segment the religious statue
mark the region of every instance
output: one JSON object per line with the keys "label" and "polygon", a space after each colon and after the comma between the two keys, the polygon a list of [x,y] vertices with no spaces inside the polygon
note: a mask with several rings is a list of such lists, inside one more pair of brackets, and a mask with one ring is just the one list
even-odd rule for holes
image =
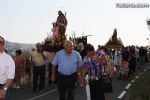
{"label": "religious statue", "polygon": [[112,37],[112,42],[117,43],[117,29],[114,29],[114,31]]}
{"label": "religious statue", "polygon": [[66,37],[65,36],[66,28],[68,23],[66,17],[67,16],[63,14],[62,11],[58,11],[58,16],[56,22],[52,23],[53,24],[53,28],[52,29],[53,35],[52,36],[54,41],[57,37],[58,40],[58,38],[62,38],[62,36],[65,40]]}
{"label": "religious statue", "polygon": [[65,15],[60,11],[58,11],[58,16],[56,22],[59,26],[59,31],[60,35],[64,35],[63,36],[65,35],[66,27],[68,23]]}

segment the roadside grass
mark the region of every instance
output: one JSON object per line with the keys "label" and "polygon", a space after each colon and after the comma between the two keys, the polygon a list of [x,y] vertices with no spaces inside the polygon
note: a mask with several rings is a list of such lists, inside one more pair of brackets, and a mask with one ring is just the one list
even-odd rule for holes
{"label": "roadside grass", "polygon": [[139,78],[135,80],[136,81],[132,84],[131,89],[130,87],[128,94],[129,92],[128,96],[128,100],[150,100],[150,70],[146,72],[141,75],[140,76]]}

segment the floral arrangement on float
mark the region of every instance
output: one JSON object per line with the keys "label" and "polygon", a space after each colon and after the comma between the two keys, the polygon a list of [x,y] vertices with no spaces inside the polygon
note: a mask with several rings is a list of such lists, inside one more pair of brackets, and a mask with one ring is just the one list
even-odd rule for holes
{"label": "floral arrangement on float", "polygon": [[117,38],[117,29],[116,30],[115,28],[112,36],[108,41],[105,46],[107,48],[114,48],[112,49],[117,48],[122,48],[124,46],[122,42],[121,38]]}
{"label": "floral arrangement on float", "polygon": [[47,37],[44,41],[44,45],[45,51],[54,52],[56,52],[62,49],[63,49],[63,45],[65,40],[66,40],[66,36],[61,36],[53,38],[53,36],[47,36]]}

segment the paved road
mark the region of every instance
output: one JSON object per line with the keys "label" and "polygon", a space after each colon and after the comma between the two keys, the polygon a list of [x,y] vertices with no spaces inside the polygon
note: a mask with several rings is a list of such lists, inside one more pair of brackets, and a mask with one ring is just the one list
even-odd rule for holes
{"label": "paved road", "polygon": [[[40,92],[34,93],[30,93],[29,91],[33,88],[31,88],[33,86],[30,86],[30,88],[29,88],[26,86],[24,86],[18,90],[14,89],[10,89],[10,96],[9,100],[59,100],[58,97],[58,92],[56,86],[57,85],[50,86],[46,85],[46,87],[44,93],[38,93]],[[118,80],[117,77],[117,73],[114,73],[113,80],[113,85],[114,91],[112,95],[112,100],[120,100],[118,99],[117,98],[124,89],[126,86],[130,81],[131,80]],[[86,100],[86,97],[85,88],[78,87],[75,91],[75,100]],[[136,71],[139,72],[139,71],[140,70]]]}

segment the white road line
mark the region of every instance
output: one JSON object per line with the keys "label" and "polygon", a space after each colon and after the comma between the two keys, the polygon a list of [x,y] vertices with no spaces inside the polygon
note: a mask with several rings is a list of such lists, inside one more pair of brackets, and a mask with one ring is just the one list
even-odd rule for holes
{"label": "white road line", "polygon": [[136,79],[140,77],[138,76],[135,77]]}
{"label": "white road line", "polygon": [[129,83],[125,88],[125,89],[129,89],[131,85],[131,83]]}
{"label": "white road line", "polygon": [[118,97],[118,99],[122,99],[126,93],[126,91],[122,91],[122,92]]}
{"label": "white road line", "polygon": [[[122,99],[127,92],[126,91],[122,91],[120,95],[116,98],[121,99]],[[130,88],[131,84],[132,83],[136,81],[134,80],[132,80],[131,83],[128,84],[125,88],[126,90]],[[142,74],[142,72],[134,78],[136,78],[136,79],[140,77],[138,76]],[[145,73],[149,68],[150,70],[150,67],[144,70]]]}
{"label": "white road line", "polygon": [[44,96],[55,92],[59,90],[56,89],[54,89],[52,90],[42,94],[29,99],[27,100],[35,100],[36,99]]}
{"label": "white road line", "polygon": [[136,81],[134,80],[131,81],[132,83]]}

